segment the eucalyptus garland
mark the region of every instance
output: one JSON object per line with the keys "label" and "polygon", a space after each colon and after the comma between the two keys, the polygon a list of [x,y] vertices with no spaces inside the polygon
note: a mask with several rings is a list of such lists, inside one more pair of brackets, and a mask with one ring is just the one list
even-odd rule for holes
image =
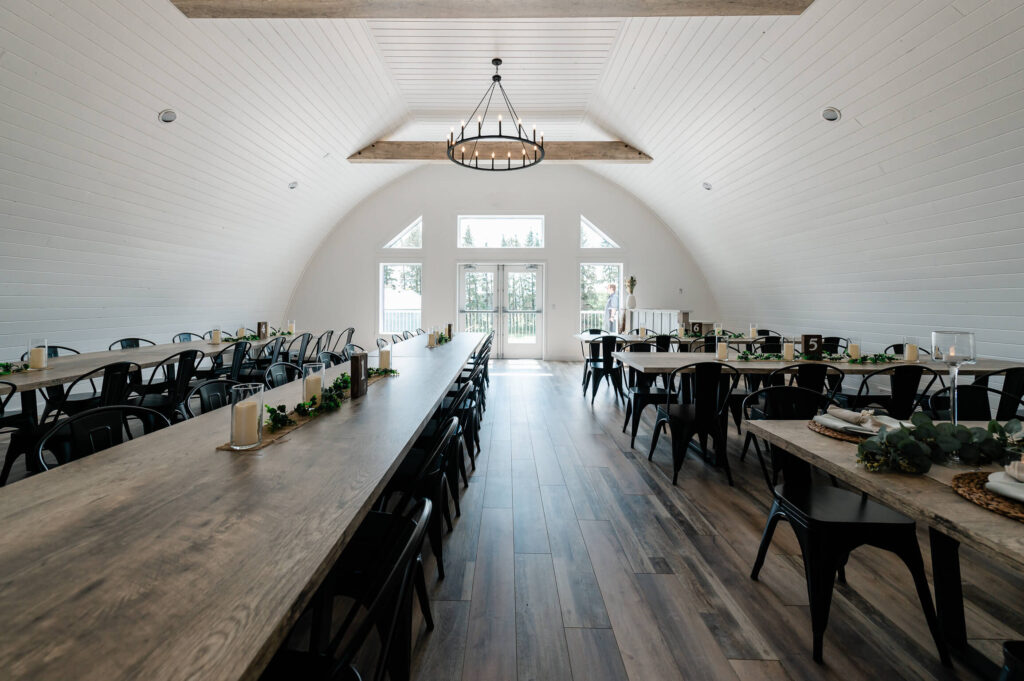
{"label": "eucalyptus garland", "polygon": [[21,362],[0,362],[0,376],[23,372],[28,369],[28,364]]}
{"label": "eucalyptus garland", "polygon": [[438,332],[436,336],[436,345],[442,345],[451,341],[451,338],[443,332]]}
{"label": "eucalyptus garland", "polygon": [[368,368],[368,377],[385,376],[398,376],[398,371],[394,369],[390,368],[383,369],[379,368]]}
{"label": "eucalyptus garland", "polygon": [[1021,421],[1013,419],[1002,425],[992,419],[987,428],[971,428],[946,422],[935,424],[924,412],[917,412],[910,419],[914,427],[888,431],[883,427],[878,434],[860,443],[858,447],[857,459],[868,471],[925,474],[934,463],[942,463],[957,455],[967,465],[981,465],[992,463],[1003,465],[1012,460],[1019,460],[1024,452]]}
{"label": "eucalyptus garland", "polygon": [[883,353],[874,353],[876,354],[864,355],[859,358],[850,358],[848,363],[855,364],[864,364],[869,363],[874,364],[895,362],[899,358],[895,355]]}
{"label": "eucalyptus garland", "polygon": [[741,361],[765,360],[776,361],[781,361],[785,358],[782,354],[776,353],[755,353],[745,350],[737,354],[737,359]]}
{"label": "eucalyptus garland", "polygon": [[288,414],[284,404],[273,407],[267,404],[265,408],[268,413],[268,418],[267,427],[268,431],[272,433],[296,423]]}

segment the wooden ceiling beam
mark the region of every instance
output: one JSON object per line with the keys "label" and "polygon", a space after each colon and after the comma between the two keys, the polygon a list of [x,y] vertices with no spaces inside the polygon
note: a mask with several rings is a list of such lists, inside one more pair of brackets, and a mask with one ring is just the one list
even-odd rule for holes
{"label": "wooden ceiling beam", "polygon": [[[613,163],[644,164],[652,162],[652,157],[621,141],[547,141],[544,146],[545,150],[544,163],[569,163],[587,161]],[[445,141],[378,141],[351,155],[347,160],[356,163],[448,162]],[[515,162],[517,155],[521,162],[522,150],[511,143],[497,142],[480,142],[476,148],[480,155],[480,164],[489,163],[492,151],[499,161],[507,163],[507,154],[511,151]]]}
{"label": "wooden ceiling beam", "polygon": [[615,0],[519,0],[513,3],[502,0],[171,0],[188,18],[324,18],[347,19],[396,18],[476,18],[480,19],[525,18],[648,17],[692,16],[800,15],[813,0]]}

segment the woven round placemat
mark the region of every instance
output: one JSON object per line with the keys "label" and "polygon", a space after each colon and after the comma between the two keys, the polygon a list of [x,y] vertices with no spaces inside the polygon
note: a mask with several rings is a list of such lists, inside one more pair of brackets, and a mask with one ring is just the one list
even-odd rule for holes
{"label": "woven round placemat", "polygon": [[985,487],[989,474],[985,472],[970,472],[955,475],[952,479],[952,487],[959,495],[980,506],[994,512],[1024,523],[1024,504],[1001,496],[988,491]]}
{"label": "woven round placemat", "polygon": [[813,431],[831,438],[857,444],[867,439],[870,436],[864,436],[852,434],[844,433],[830,428],[812,420],[808,422],[808,428]]}

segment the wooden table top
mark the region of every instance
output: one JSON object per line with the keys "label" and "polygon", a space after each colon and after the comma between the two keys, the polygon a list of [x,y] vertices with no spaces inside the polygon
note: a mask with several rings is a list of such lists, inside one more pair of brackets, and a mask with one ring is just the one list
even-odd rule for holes
{"label": "wooden table top", "polygon": [[[697,362],[717,361],[714,353],[654,352],[617,352],[612,355],[625,365],[645,373],[670,373],[676,369]],[[730,353],[733,358],[723,363],[733,367],[744,374],[766,374],[780,368],[794,364],[810,362],[806,360],[783,361],[779,360],[760,360],[742,361],[735,358],[735,353]],[[1004,369],[1024,366],[1022,363],[991,359],[979,359],[976,363],[961,365],[959,374],[968,375],[975,375]],[[885,364],[852,364],[848,362],[814,362],[835,366],[847,374],[866,374],[886,367],[907,364],[901,360]],[[918,363],[941,374],[948,374],[949,368],[944,363],[927,361]]]}
{"label": "wooden table top", "polygon": [[[217,354],[230,345],[227,341],[216,345],[207,339],[182,343],[169,343],[137,348],[93,352],[49,358],[46,369],[26,371],[0,376],[0,380],[9,382],[15,385],[18,392],[68,383],[88,372],[111,363],[121,361],[134,362],[144,368],[154,367],[173,354],[193,349],[202,351],[208,356]],[[274,336],[264,340],[249,341],[254,349],[259,349],[273,341]],[[284,336],[286,340],[282,347],[286,347],[292,339],[304,332],[300,331],[294,335]],[[317,338],[318,334],[313,334],[313,342]]]}
{"label": "wooden table top", "polygon": [[[919,476],[890,473],[871,473],[856,463],[857,445],[833,439],[810,430],[806,421],[751,420],[745,423],[749,431],[878,499],[887,505],[956,539],[1001,560],[1013,569],[1024,569],[1024,524],[987,510],[959,496],[951,487],[952,476],[975,469],[969,467],[933,465],[928,474]],[[987,422],[961,422],[968,426],[987,426]],[[984,470],[997,470],[992,465]]]}
{"label": "wooden table top", "polygon": [[[0,668],[5,679],[58,680],[98,680],[256,679],[264,668],[479,342],[483,334],[462,333],[440,348],[415,352],[427,336],[404,342],[407,348],[392,359],[401,376],[375,383],[364,397],[344,402],[339,411],[319,418],[255,454],[215,450],[229,438],[230,409],[218,410],[0,489]],[[266,403],[293,405],[301,399],[300,380],[267,392]],[[328,369],[329,379],[348,367]]]}

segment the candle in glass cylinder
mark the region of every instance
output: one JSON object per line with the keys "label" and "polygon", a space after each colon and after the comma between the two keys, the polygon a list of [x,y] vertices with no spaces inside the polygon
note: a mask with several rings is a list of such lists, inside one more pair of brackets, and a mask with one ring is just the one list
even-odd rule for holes
{"label": "candle in glass cylinder", "polygon": [[919,361],[919,347],[915,344],[906,344],[904,350],[905,360],[909,362],[915,362]]}
{"label": "candle in glass cylinder", "polygon": [[32,369],[42,369],[46,367],[46,347],[32,347],[29,353],[29,367]]}
{"label": "candle in glass cylinder", "polygon": [[290,334],[294,334],[296,329],[296,325],[295,321],[289,321],[288,324],[288,331]]}
{"label": "candle in glass cylinder", "polygon": [[244,326],[243,327],[239,327],[236,331],[236,336],[237,338],[241,338],[245,336],[246,334],[246,330]]}
{"label": "candle in glass cylinder", "polygon": [[379,369],[391,369],[391,354],[390,350],[383,349],[379,351]]}
{"label": "candle in glass cylinder", "polygon": [[728,360],[728,343],[721,342],[717,344],[716,348],[717,352],[717,360]]}
{"label": "candle in glass cylinder", "polygon": [[437,334],[432,332],[428,336],[428,347],[432,348],[437,345]]}
{"label": "candle in glass cylinder", "polygon": [[677,335],[680,339],[681,338],[685,337],[686,333],[684,327],[678,327],[677,330]]}
{"label": "candle in glass cylinder", "polygon": [[787,342],[783,344],[783,357],[784,361],[794,361],[794,342]]}
{"label": "candle in glass cylinder", "polygon": [[749,327],[749,333],[748,337],[752,338],[756,338],[758,336],[757,331],[757,325],[752,323]]}
{"label": "candle in glass cylinder", "polygon": [[234,421],[232,425],[233,436],[231,444],[242,447],[254,445],[259,441],[259,404],[255,401],[244,401],[235,405],[233,412]]}
{"label": "candle in glass cylinder", "polygon": [[221,331],[218,329],[213,329],[211,336],[211,340],[214,345],[222,343]]}
{"label": "candle in glass cylinder", "polygon": [[639,335],[641,336],[645,336],[647,335],[647,331],[646,327],[640,327],[639,331]]}
{"label": "candle in glass cylinder", "polygon": [[303,402],[310,402],[314,396],[319,404],[322,391],[322,374],[318,372],[306,376],[303,382]]}
{"label": "candle in glass cylinder", "polygon": [[851,342],[848,346],[847,351],[851,359],[859,359],[861,355],[860,343]]}

